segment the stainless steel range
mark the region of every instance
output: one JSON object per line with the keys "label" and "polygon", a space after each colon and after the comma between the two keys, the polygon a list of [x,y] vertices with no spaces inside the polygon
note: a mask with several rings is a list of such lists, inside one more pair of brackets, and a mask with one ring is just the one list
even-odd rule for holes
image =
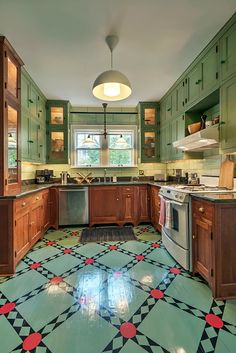
{"label": "stainless steel range", "polygon": [[207,193],[215,192],[219,193],[229,191],[224,188],[222,188],[200,185],[201,186],[172,185],[170,186],[163,186],[160,191],[160,195],[164,198],[166,207],[169,208],[170,216],[167,222],[162,226],[162,241],[168,251],[184,269],[191,271],[192,269],[192,229],[191,218],[192,220],[191,203],[191,194],[202,193],[202,192]]}

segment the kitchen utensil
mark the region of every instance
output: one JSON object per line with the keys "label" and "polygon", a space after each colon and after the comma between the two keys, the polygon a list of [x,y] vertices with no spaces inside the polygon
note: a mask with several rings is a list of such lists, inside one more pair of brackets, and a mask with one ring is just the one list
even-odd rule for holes
{"label": "kitchen utensil", "polygon": [[234,171],[235,165],[234,161],[230,160],[228,156],[226,156],[226,160],[223,162],[222,163],[220,168],[219,187],[224,187],[228,189],[233,189],[234,185]]}
{"label": "kitchen utensil", "polygon": [[206,123],[207,115],[203,114],[201,117],[201,130],[204,129],[205,129],[206,125]]}
{"label": "kitchen utensil", "polygon": [[206,128],[212,126],[213,125],[213,121],[211,120],[206,121],[206,125],[205,123],[206,127]]}
{"label": "kitchen utensil", "polygon": [[201,129],[202,123],[203,122],[199,122],[195,123],[188,125],[188,130],[190,134],[192,134],[199,131]]}
{"label": "kitchen utensil", "polygon": [[70,176],[67,171],[62,171],[60,175],[61,175],[61,184],[62,184],[66,185],[68,180],[68,176],[69,178]]}

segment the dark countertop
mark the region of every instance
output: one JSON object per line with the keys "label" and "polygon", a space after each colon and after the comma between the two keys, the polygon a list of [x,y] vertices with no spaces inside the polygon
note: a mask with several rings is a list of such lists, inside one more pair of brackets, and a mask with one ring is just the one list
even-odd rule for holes
{"label": "dark countertop", "polygon": [[72,188],[86,187],[95,186],[120,185],[153,185],[159,187],[172,184],[171,182],[164,182],[144,181],[119,181],[115,183],[113,182],[105,182],[107,183],[102,182],[87,184],[83,184],[69,183],[65,185],[59,183],[45,184],[31,184],[22,186],[22,189],[20,193],[13,193],[8,195],[2,196],[0,196],[0,199],[13,199],[22,197],[28,195],[32,193],[53,187]]}
{"label": "dark countertop", "polygon": [[195,197],[193,198],[198,198],[204,200],[216,203],[236,203],[236,192],[226,192],[224,193],[209,193],[193,194],[191,195]]}

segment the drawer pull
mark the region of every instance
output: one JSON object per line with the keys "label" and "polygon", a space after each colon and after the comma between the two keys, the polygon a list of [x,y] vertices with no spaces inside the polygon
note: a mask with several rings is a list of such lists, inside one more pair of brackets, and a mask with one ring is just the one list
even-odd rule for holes
{"label": "drawer pull", "polygon": [[196,237],[197,236],[193,235],[192,238],[195,239]]}
{"label": "drawer pull", "polygon": [[119,198],[117,198],[117,201],[119,201]]}
{"label": "drawer pull", "polygon": [[26,204],[26,202],[23,202],[22,205],[23,208]]}
{"label": "drawer pull", "polygon": [[36,200],[39,200],[39,196],[38,197],[37,195]]}
{"label": "drawer pull", "polygon": [[200,207],[199,210],[199,212],[204,213],[205,211],[206,210],[202,207]]}

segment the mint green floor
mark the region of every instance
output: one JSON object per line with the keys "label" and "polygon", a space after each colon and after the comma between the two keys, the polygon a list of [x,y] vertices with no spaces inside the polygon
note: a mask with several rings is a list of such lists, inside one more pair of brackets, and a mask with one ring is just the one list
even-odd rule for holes
{"label": "mint green floor", "polygon": [[200,277],[193,277],[179,266],[167,252],[162,244],[160,237],[150,225],[133,228],[138,240],[124,242],[80,244],[79,240],[82,228],[65,228],[58,231],[50,230],[45,236],[24,258],[18,266],[16,274],[11,277],[0,277],[0,353],[21,353],[25,352],[40,353],[162,353],[211,353],[236,353],[236,301],[216,301],[212,298],[211,291]]}

